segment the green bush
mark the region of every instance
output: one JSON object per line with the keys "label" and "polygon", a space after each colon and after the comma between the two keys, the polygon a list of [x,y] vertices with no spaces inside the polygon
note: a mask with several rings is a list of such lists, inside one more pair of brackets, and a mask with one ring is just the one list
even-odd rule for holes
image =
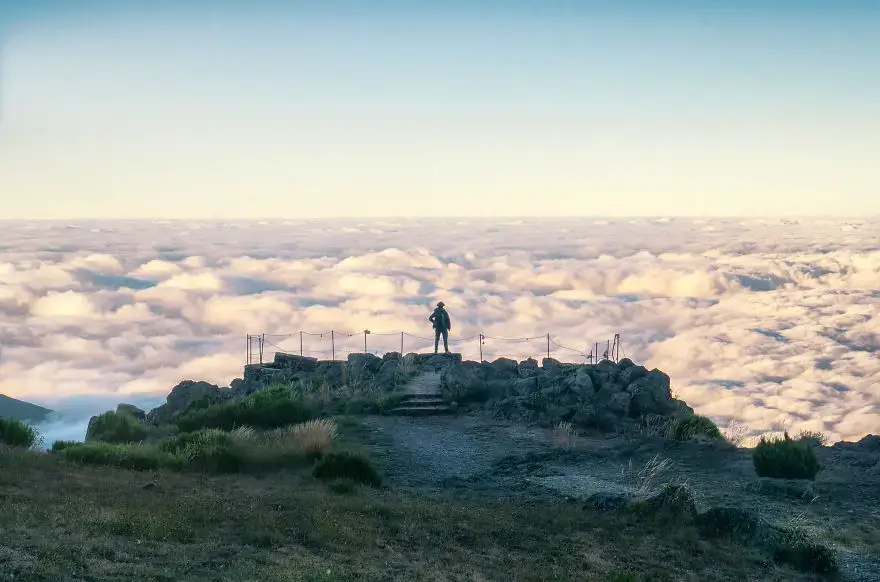
{"label": "green bush", "polygon": [[781,539],[777,540],[773,549],[774,558],[779,561],[788,563],[801,570],[820,573],[828,573],[836,570],[838,564],[837,555],[834,550],[810,537],[799,530],[783,530]]}
{"label": "green bush", "polygon": [[165,468],[180,470],[183,465],[182,461],[177,457],[152,446],[136,444],[116,444],[104,442],[87,442],[67,446],[61,450],[61,455],[67,460],[84,464],[110,466],[135,470],[153,470]]}
{"label": "green bush", "polygon": [[108,411],[94,418],[89,424],[86,436],[86,441],[98,441],[117,444],[141,442],[151,434],[150,427],[127,412]]}
{"label": "green bush", "polygon": [[763,436],[753,452],[753,463],[757,474],[762,477],[797,479],[813,479],[820,468],[820,464],[817,456],[813,449],[807,441],[792,440],[786,432],[783,439],[767,439]]}
{"label": "green bush", "polygon": [[356,482],[378,487],[381,483],[381,477],[378,472],[364,456],[355,453],[345,452],[330,453],[322,457],[313,470],[313,475],[323,481],[333,481],[341,479],[349,479]]}
{"label": "green bush", "polygon": [[59,441],[54,441],[52,445],[51,450],[57,452],[61,451],[69,447],[78,445],[83,443],[77,441],[61,440]]}
{"label": "green bush", "polygon": [[821,432],[817,431],[801,431],[796,438],[797,441],[803,441],[814,446],[824,446],[827,444],[828,440],[827,436]]}
{"label": "green bush", "polygon": [[176,416],[174,422],[182,432],[191,432],[208,428],[215,428],[228,431],[239,426],[247,426],[266,429],[289,425],[308,420],[313,416],[310,409],[297,394],[287,387],[277,386],[255,393],[247,397],[211,405],[206,408],[188,410]]}
{"label": "green bush", "polygon": [[0,418],[0,444],[4,444],[8,446],[29,448],[33,447],[39,443],[41,439],[38,431],[33,427],[17,419],[5,418]]}
{"label": "green bush", "polygon": [[722,438],[721,432],[712,420],[704,416],[696,415],[687,415],[675,419],[671,427],[671,436],[676,440],[682,441],[689,440],[696,438],[703,438],[718,439]]}

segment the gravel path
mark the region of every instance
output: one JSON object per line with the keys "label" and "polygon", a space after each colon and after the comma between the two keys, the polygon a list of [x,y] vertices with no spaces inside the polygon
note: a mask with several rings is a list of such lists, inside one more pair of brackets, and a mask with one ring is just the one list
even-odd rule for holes
{"label": "gravel path", "polygon": [[[503,422],[468,416],[396,417],[365,418],[366,423],[380,434],[388,450],[385,472],[389,482],[406,487],[462,487],[473,491],[488,490],[508,496],[521,495],[546,499],[560,496],[585,498],[595,493],[633,493],[630,484],[622,481],[621,469],[626,459],[601,449],[610,445],[596,441],[596,450],[568,457],[548,444],[546,432]],[[841,549],[841,579],[855,582],[880,580],[880,563],[872,558]],[[683,458],[677,458],[676,469],[686,469],[680,478],[688,477],[698,490],[708,486],[709,499],[731,488],[717,484],[716,479],[724,477],[724,469],[687,467],[688,450]],[[744,499],[713,500],[722,505],[741,505]],[[730,495],[739,496],[738,491],[729,491]],[[665,455],[677,456],[670,450]],[[637,467],[646,459],[638,459]],[[666,477],[673,477],[675,469]],[[761,499],[750,498],[753,503]]]}

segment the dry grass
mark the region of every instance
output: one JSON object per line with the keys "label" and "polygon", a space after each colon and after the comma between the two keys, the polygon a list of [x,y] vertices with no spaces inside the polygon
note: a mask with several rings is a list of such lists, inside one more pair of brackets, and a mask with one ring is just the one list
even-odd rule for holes
{"label": "dry grass", "polygon": [[749,427],[745,424],[739,421],[733,420],[721,431],[724,438],[735,447],[742,447],[749,435]]}
{"label": "dry grass", "polygon": [[650,493],[660,485],[662,477],[667,473],[673,464],[671,460],[667,458],[662,458],[657,454],[640,468],[636,470],[633,466],[631,459],[627,467],[623,470],[622,481],[638,495],[642,495]]}
{"label": "dry grass", "polygon": [[328,452],[338,433],[338,426],[334,421],[326,419],[317,419],[275,430],[272,438],[287,448],[301,454],[309,455]]}
{"label": "dry grass", "polygon": [[54,581],[71,579],[96,580],[332,581],[489,580],[577,580],[606,582],[624,568],[638,580],[761,580],[772,582],[804,578],[784,567],[767,566],[767,556],[728,541],[706,542],[689,526],[672,527],[635,516],[595,511],[580,504],[533,501],[471,493],[408,489],[404,491],[357,489],[340,496],[304,472],[258,478],[238,476],[211,477],[158,472],[152,475],[110,468],[92,468],[66,464],[53,455],[18,454],[0,457],[0,487],[4,509],[0,514],[0,531],[8,532],[0,546],[0,580]]}
{"label": "dry grass", "polygon": [[571,423],[562,421],[555,426],[553,433],[553,442],[554,446],[568,450],[572,449],[577,444],[578,438],[578,433]]}

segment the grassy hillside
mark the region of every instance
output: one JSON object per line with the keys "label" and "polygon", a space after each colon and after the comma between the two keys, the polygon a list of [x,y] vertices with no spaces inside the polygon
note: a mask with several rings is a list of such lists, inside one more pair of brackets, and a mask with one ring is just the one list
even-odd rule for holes
{"label": "grassy hillside", "polygon": [[25,420],[33,422],[39,422],[45,419],[52,411],[43,407],[32,404],[22,401],[0,394],[0,418],[11,418],[19,420]]}

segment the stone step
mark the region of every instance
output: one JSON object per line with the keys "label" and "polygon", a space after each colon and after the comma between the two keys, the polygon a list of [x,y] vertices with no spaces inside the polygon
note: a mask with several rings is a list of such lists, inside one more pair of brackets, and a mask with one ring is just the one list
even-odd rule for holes
{"label": "stone step", "polygon": [[447,405],[432,405],[428,406],[402,406],[395,408],[390,411],[392,415],[411,416],[428,416],[450,414],[453,410]]}
{"label": "stone step", "polygon": [[443,405],[448,404],[442,395],[406,395],[401,400],[401,404],[414,405]]}

